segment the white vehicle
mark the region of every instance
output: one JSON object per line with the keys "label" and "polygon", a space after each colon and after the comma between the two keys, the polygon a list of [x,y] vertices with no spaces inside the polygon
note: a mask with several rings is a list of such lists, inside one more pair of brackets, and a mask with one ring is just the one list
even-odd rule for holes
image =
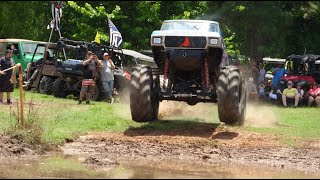
{"label": "white vehicle", "polygon": [[130,101],[132,120],[139,122],[145,122],[157,119],[159,106],[159,102],[163,100],[184,101],[190,105],[194,105],[200,102],[218,103],[218,108],[220,121],[230,124],[243,124],[245,115],[246,101],[245,82],[238,68],[233,66],[229,66],[228,58],[218,22],[205,20],[165,20],[162,25],[160,30],[153,31],[150,41],[152,48],[153,57],[157,67],[153,68],[149,66],[138,66],[134,67],[131,75],[131,84]]}

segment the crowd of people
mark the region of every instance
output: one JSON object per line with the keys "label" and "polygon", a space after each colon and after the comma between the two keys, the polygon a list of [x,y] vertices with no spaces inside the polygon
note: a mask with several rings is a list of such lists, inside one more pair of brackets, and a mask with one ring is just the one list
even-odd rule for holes
{"label": "crowd of people", "polygon": [[[272,77],[271,91],[267,94],[265,89],[266,87],[266,71],[263,67],[262,63],[255,60],[252,60],[249,68],[243,70],[243,67],[239,68],[247,79],[247,96],[250,101],[258,101],[263,102],[267,101],[280,103],[282,106],[287,107],[289,103],[292,107],[297,107],[303,105],[312,106],[316,106],[320,107],[320,87],[315,81],[311,86],[306,88],[308,92],[304,92],[303,85],[302,83],[298,83],[294,84],[290,79],[286,84],[286,88],[278,86],[281,79],[286,73],[284,65],[280,64],[272,70],[273,79]],[[236,63],[237,67],[240,63]]]}

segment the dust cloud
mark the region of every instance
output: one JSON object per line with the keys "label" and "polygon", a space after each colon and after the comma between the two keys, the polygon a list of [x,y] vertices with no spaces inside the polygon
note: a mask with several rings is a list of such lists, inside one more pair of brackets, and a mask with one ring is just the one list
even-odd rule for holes
{"label": "dust cloud", "polygon": [[170,101],[163,101],[160,103],[159,112],[159,119],[177,119],[177,118],[181,119],[185,119],[189,120],[193,119],[197,119],[210,122],[219,122],[217,111],[215,104],[209,103],[199,103],[193,106],[189,105],[188,104],[184,102]]}
{"label": "dust cloud", "polygon": [[[191,106],[184,102],[168,101],[163,101],[160,103],[159,114],[159,119],[174,119],[181,118],[190,120],[193,119],[197,119],[202,120],[208,122],[219,122],[218,114],[217,105],[212,103],[198,103],[197,105]],[[249,127],[275,127],[277,119],[271,107],[266,105],[255,103],[248,103],[246,110],[246,116],[244,126]]]}
{"label": "dust cloud", "polygon": [[273,111],[272,112],[272,107],[257,103],[247,103],[245,123],[244,125],[250,127],[275,127],[277,119]]}

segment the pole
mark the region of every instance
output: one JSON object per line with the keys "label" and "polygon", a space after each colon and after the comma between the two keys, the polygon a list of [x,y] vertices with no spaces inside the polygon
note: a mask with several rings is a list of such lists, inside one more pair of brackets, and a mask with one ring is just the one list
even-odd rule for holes
{"label": "pole", "polygon": [[23,95],[22,80],[23,76],[22,78],[22,66],[19,66],[18,70],[19,72],[19,82],[20,98],[20,112],[21,116],[20,120],[21,118],[20,124],[21,122],[21,127],[24,127],[24,123],[23,110],[23,103],[24,105],[23,98],[24,100]]}

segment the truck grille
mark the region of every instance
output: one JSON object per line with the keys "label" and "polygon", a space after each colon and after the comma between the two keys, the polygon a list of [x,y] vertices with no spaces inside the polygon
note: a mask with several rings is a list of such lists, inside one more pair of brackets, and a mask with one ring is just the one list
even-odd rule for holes
{"label": "truck grille", "polygon": [[196,37],[178,36],[166,36],[165,39],[165,46],[168,47],[179,47],[196,48],[205,48],[206,44],[206,37]]}

